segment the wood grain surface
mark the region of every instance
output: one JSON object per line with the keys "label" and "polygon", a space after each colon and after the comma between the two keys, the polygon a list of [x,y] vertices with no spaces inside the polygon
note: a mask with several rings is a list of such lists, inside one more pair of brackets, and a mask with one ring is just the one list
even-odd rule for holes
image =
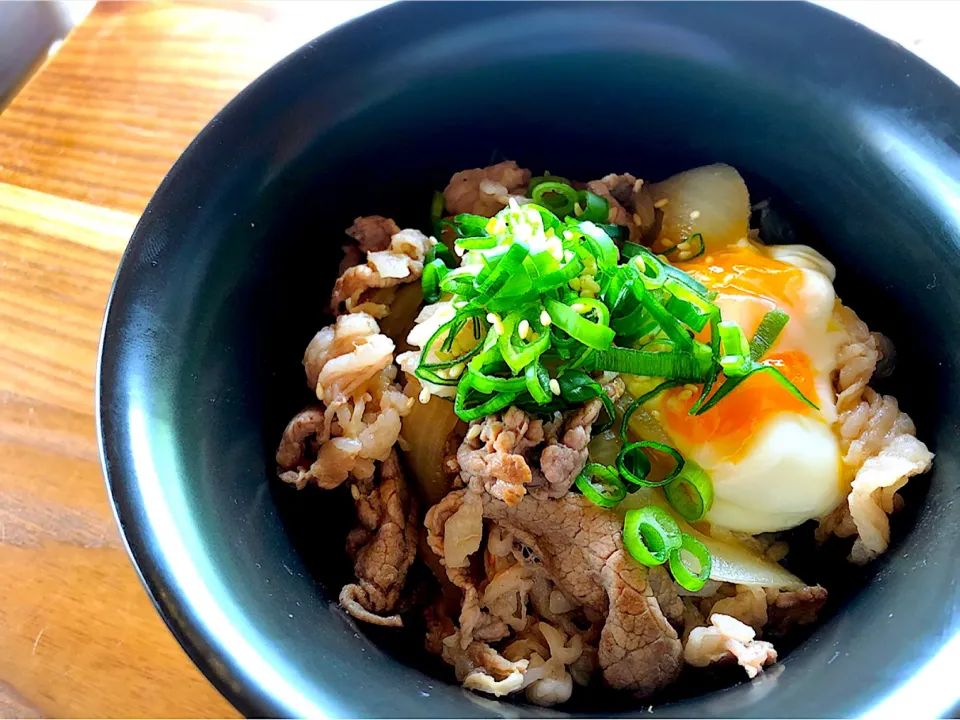
{"label": "wood grain surface", "polygon": [[101,3],[0,115],[0,717],[236,716],[235,712],[192,664],[155,612],[130,563],[112,517],[98,461],[94,415],[94,383],[98,339],[105,304],[121,252],[152,193],[189,141],[232,96],[285,54],[362,7],[340,3],[295,4]]}
{"label": "wood grain surface", "polygon": [[[94,379],[98,338],[104,307],[119,258],[140,213],[168,169],[199,130],[238,91],[284,55],[335,24],[381,2],[321,2],[317,3],[107,3],[99,5],[0,115],[0,717],[72,716],[77,717],[225,717],[237,714],[196,669],[166,629],[141,586],[115,527],[98,464],[94,415]],[[951,35],[943,56],[958,57]],[[915,2],[900,9],[913,18]]]}

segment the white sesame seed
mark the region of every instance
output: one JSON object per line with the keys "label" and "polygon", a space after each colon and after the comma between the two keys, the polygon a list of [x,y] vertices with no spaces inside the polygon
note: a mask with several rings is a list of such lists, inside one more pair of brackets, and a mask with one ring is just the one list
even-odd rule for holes
{"label": "white sesame seed", "polygon": [[470,426],[466,436],[466,440],[472,440],[480,436],[482,431],[482,427],[479,423]]}
{"label": "white sesame seed", "polygon": [[690,218],[691,220],[695,220],[699,218],[700,216],[700,212],[699,210],[695,210],[690,213]]}
{"label": "white sesame seed", "polygon": [[525,319],[519,323],[518,329],[518,333],[521,339],[526,340],[529,334],[530,330],[530,323]]}
{"label": "white sesame seed", "polygon": [[633,193],[639,193],[644,185],[644,181],[641,179],[637,179],[634,184],[633,189]]}
{"label": "white sesame seed", "polygon": [[550,380],[549,385],[552,395],[560,395],[561,389],[558,381],[556,378]]}
{"label": "white sesame seed", "polygon": [[540,321],[543,326],[548,326],[552,323],[552,319],[547,311],[543,310],[540,315]]}
{"label": "white sesame seed", "polygon": [[358,500],[360,498],[360,494],[359,490],[356,485],[350,485],[350,493],[354,500]]}
{"label": "white sesame seed", "polygon": [[637,213],[633,213],[633,220],[636,225],[641,225],[643,221],[642,217]]}
{"label": "white sesame seed", "polygon": [[578,201],[574,206],[574,213],[576,217],[578,217],[583,213],[583,209],[579,203]]}
{"label": "white sesame seed", "polygon": [[419,394],[418,400],[422,404],[426,404],[430,401],[431,394],[428,388],[424,387]]}
{"label": "white sesame seed", "polygon": [[669,202],[669,198],[663,198],[658,200],[654,204],[654,208],[660,209],[666,206]]}
{"label": "white sesame seed", "polygon": [[570,306],[572,310],[578,313],[582,313],[586,310],[586,306],[581,303],[575,303]]}
{"label": "white sesame seed", "polygon": [[669,249],[676,245],[675,241],[668,238],[664,238],[661,243],[664,248]]}
{"label": "white sesame seed", "polygon": [[689,241],[685,241],[678,244],[677,248],[682,251],[690,249],[690,245]]}
{"label": "white sesame seed", "polygon": [[651,415],[655,418],[659,419],[660,415],[660,414],[659,410],[652,410],[651,413]]}
{"label": "white sesame seed", "polygon": [[500,335],[504,335],[504,329],[501,318],[494,313],[489,313],[486,317],[487,321],[492,325],[496,332]]}
{"label": "white sesame seed", "polygon": [[465,369],[464,363],[458,363],[450,368],[448,375],[449,379],[454,379],[458,378],[462,374]]}
{"label": "white sesame seed", "polygon": [[689,259],[692,255],[692,252],[688,251],[684,250],[686,251],[681,251],[679,254],[679,259],[681,260],[685,260]]}
{"label": "white sesame seed", "polygon": [[463,257],[465,253],[465,249],[459,245],[455,245],[454,250],[456,254],[460,257]]}

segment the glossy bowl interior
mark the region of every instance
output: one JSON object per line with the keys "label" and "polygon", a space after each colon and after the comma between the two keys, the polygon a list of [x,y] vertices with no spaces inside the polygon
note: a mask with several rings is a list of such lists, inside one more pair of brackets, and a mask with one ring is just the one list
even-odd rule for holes
{"label": "glossy bowl interior", "polygon": [[[299,364],[304,346],[322,324],[345,229],[357,214],[394,216],[401,226],[426,226],[430,194],[456,170],[512,157],[526,167],[584,179],[626,170],[651,179],[704,163],[724,161],[743,171],[755,201],[768,196],[791,222],[775,239],[813,244],[838,264],[838,292],[875,328],[891,335],[900,353],[892,388],[937,456],[933,475],[915,482],[889,553],[865,572],[838,579],[841,589],[865,582],[825,623],[756,682],[656,707],[662,716],[842,716],[877,710],[927,715],[947,711],[960,695],[943,670],[960,666],[956,578],[960,570],[957,515],[960,319],[960,258],[960,90],[898,46],[823,10],[794,4],[436,4],[390,6],[306,45],[252,85],[212,121],[173,169],[146,210],[123,260],[107,315],[101,356],[99,408],[104,464],[119,521],[139,571],[169,626],[200,667],[242,711],[257,715],[415,716],[556,715],[560,712],[482,698],[459,689],[422,651],[422,638],[359,626],[336,607],[336,591],[351,571],[342,549],[353,511],[344,493],[296,492],[275,482],[273,453],[284,423],[308,398]],[[623,708],[580,703],[575,712]]]}

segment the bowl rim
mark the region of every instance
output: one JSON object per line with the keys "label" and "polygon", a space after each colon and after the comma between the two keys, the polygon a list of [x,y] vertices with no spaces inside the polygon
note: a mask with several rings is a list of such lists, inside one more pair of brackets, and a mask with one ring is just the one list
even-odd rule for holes
{"label": "bowl rim", "polygon": [[[193,614],[181,614],[174,611],[183,600],[183,590],[166,582],[160,568],[168,560],[155,537],[146,534],[136,523],[135,504],[124,494],[123,485],[136,483],[136,478],[112,473],[113,458],[106,439],[117,432],[118,414],[109,407],[112,379],[105,370],[106,360],[116,356],[116,348],[111,346],[109,336],[114,325],[120,321],[115,317],[116,308],[127,303],[127,296],[120,289],[122,279],[136,273],[136,259],[143,255],[152,209],[177,181],[178,172],[191,163],[198,149],[217,133],[221,118],[234,114],[252,102],[261,90],[298,63],[320,43],[331,43],[350,30],[375,22],[385,22],[393,15],[401,16],[412,3],[394,0],[368,10],[327,30],[292,51],[253,80],[212,117],[176,160],[151,198],[138,221],[121,256],[105,307],[99,339],[95,380],[95,416],[99,458],[112,512],[129,558],[156,610],[188,656],[223,697],[245,716],[291,716],[291,705],[265,691],[259,685],[234,682],[238,665],[236,658],[222,655],[214,641],[215,633]],[[947,673],[953,667],[960,666],[960,634],[941,646],[940,651],[909,680],[869,712],[869,716],[884,717],[905,712],[922,713],[918,708],[924,704],[931,712],[943,713],[960,704],[960,686],[952,690]],[[821,21],[856,27],[861,34],[874,36],[890,44],[890,52],[901,54],[924,72],[937,75],[954,85],[942,72],[894,41],[829,7],[806,0],[798,4]]]}

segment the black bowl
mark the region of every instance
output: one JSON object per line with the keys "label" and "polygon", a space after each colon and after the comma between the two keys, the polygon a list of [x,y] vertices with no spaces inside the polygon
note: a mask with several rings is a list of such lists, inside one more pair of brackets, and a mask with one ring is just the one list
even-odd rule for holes
{"label": "black bowl", "polygon": [[[423,655],[422,636],[359,627],[336,606],[336,590],[350,572],[342,549],[352,510],[342,493],[295,492],[274,480],[273,451],[286,419],[308,399],[299,364],[305,343],[322,324],[344,230],[356,214],[393,215],[402,226],[426,226],[430,194],[456,170],[512,157],[525,166],[581,179],[625,170],[650,178],[720,160],[744,172],[755,200],[770,197],[800,239],[820,248],[839,265],[838,291],[872,326],[893,336],[901,359],[893,388],[937,456],[934,473],[916,481],[890,551],[868,570],[860,591],[758,681],[655,708],[663,716],[845,716],[874,711],[924,717],[948,711],[960,696],[951,672],[960,666],[958,475],[960,300],[960,90],[906,50],[811,4],[434,4],[393,5],[344,26],[302,48],[254,83],[213,120],[177,163],[147,208],[123,259],[108,311],[101,354],[99,407],[103,460],[118,519],[144,582],[169,626],[197,664],[240,710],[254,715],[451,716],[562,714],[464,692]],[[576,712],[613,710],[596,697]]]}

